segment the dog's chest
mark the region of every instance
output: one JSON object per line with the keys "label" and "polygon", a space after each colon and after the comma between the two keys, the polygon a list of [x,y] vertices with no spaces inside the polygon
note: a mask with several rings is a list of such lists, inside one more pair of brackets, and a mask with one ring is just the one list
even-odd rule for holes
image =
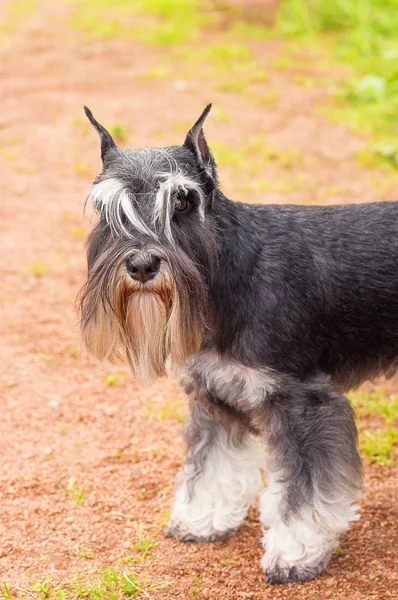
{"label": "dog's chest", "polygon": [[270,369],[249,367],[213,351],[205,351],[199,353],[189,361],[185,368],[182,381],[185,387],[193,391],[197,390],[202,394],[204,393],[218,403],[226,404],[236,409],[245,411],[245,408],[258,406],[265,399],[266,395],[274,391],[276,387],[276,381],[274,373]]}

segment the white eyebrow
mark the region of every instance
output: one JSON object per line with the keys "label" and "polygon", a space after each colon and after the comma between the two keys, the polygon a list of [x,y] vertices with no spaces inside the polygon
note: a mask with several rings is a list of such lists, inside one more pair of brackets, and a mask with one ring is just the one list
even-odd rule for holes
{"label": "white eyebrow", "polygon": [[110,178],[93,185],[89,193],[89,195],[92,199],[95,210],[103,211],[105,218],[113,233],[117,234],[122,233],[128,237],[132,237],[130,233],[123,222],[123,216],[140,232],[157,239],[157,234],[149,229],[135,209],[136,200],[133,194],[129,190],[124,183],[115,178]]}
{"label": "white eyebrow", "polygon": [[204,220],[204,200],[202,191],[199,183],[181,173],[171,173],[165,172],[157,174],[160,180],[159,188],[156,194],[154,207],[153,222],[155,228],[160,227],[163,229],[168,240],[172,243],[173,239],[171,229],[171,221],[174,207],[173,202],[173,193],[181,191],[187,195],[190,190],[194,190],[200,199],[199,212],[201,219]]}

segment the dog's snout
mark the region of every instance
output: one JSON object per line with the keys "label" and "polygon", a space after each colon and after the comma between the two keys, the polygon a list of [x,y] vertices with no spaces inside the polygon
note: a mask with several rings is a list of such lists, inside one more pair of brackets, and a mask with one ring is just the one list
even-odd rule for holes
{"label": "dog's snout", "polygon": [[134,280],[144,283],[155,278],[159,270],[161,261],[160,258],[154,255],[145,255],[144,257],[140,255],[136,255],[129,258],[126,263],[126,267],[129,274]]}

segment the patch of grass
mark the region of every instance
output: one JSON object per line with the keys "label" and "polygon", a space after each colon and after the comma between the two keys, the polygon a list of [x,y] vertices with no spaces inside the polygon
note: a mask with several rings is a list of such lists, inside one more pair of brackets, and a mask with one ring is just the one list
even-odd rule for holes
{"label": "patch of grass", "polygon": [[288,169],[294,164],[302,164],[303,158],[301,155],[290,150],[276,147],[269,144],[264,136],[260,135],[249,140],[246,145],[241,145],[237,148],[215,140],[212,143],[212,149],[217,157],[218,164],[222,167],[234,167],[237,171],[247,175],[254,176],[262,170],[265,166],[272,164],[284,169]]}
{"label": "patch of grass", "polygon": [[297,36],[301,39],[310,36],[316,39],[320,47],[324,47],[333,59],[348,66],[347,75],[340,83],[335,97],[340,106],[331,108],[331,116],[346,123],[355,131],[361,134],[368,134],[377,144],[371,143],[368,151],[374,155],[374,161],[390,165],[393,169],[398,169],[398,37],[398,13],[396,0],[358,0],[354,2],[342,2],[338,0],[285,0],[280,7],[277,30],[285,34]]}
{"label": "patch of grass", "polygon": [[22,22],[29,18],[35,11],[37,7],[37,0],[14,0],[9,3],[6,9],[5,18],[0,23],[0,42],[4,38],[6,41],[12,31]]}
{"label": "patch of grass", "polygon": [[111,387],[115,385],[116,385],[119,379],[118,373],[110,373],[105,379],[106,384]]}
{"label": "patch of grass", "polygon": [[210,21],[207,11],[201,10],[198,3],[193,0],[136,0],[132,2],[128,0],[116,0],[110,4],[107,0],[80,0],[75,2],[75,13],[71,21],[73,27],[85,33],[88,37],[96,39],[104,39],[116,37],[121,37],[129,39],[136,39],[148,44],[164,46],[177,45],[187,40],[191,42],[198,39],[201,27]]}
{"label": "patch of grass", "polygon": [[83,238],[87,236],[88,232],[88,231],[86,228],[82,227],[76,227],[71,229],[70,228],[69,233],[70,235],[75,238]]}
{"label": "patch of grass", "polygon": [[367,459],[371,464],[390,465],[395,465],[398,458],[398,430],[394,428],[389,428],[385,430],[370,431],[366,430],[361,433],[359,444],[360,449]]}
{"label": "patch of grass", "polygon": [[73,168],[75,173],[79,176],[93,175],[92,174],[92,170],[90,166],[76,159],[73,163]]}
{"label": "patch of grass", "polygon": [[145,582],[138,582],[136,574],[131,572],[123,572],[121,575],[113,566],[99,571],[96,577],[92,577],[87,583],[83,583],[79,575],[76,576],[75,580],[71,581],[70,585],[77,598],[89,598],[93,600],[120,600],[121,597],[139,595],[143,593],[143,586]]}
{"label": "patch of grass", "polygon": [[352,392],[349,396],[358,414],[361,418],[365,418],[374,413],[381,415],[384,419],[387,425],[391,425],[394,421],[398,423],[398,394],[387,395],[384,390],[375,390],[371,392],[362,391],[360,392]]}
{"label": "patch of grass", "polygon": [[128,372],[126,371],[116,371],[108,374],[105,379],[106,384],[110,387],[112,387],[116,385],[122,381],[127,377],[128,377]]}
{"label": "patch of grass", "polygon": [[5,582],[4,583],[0,583],[0,595],[3,600],[13,600],[13,597],[9,588]]}
{"label": "patch of grass", "polygon": [[[359,419],[359,446],[361,451],[369,462],[384,465],[396,464],[398,457],[398,395],[388,395],[382,390],[375,390],[371,392],[362,391],[352,392],[348,395],[354,406]],[[371,428],[369,419],[372,415],[378,415],[386,425],[382,428],[379,426]]]}
{"label": "patch of grass", "polygon": [[25,268],[26,273],[33,275],[37,277],[41,277],[47,274],[51,271],[51,268],[40,260],[35,260],[29,265]]}
{"label": "patch of grass", "polygon": [[151,537],[146,537],[143,533],[142,528],[138,528],[138,532],[139,538],[137,543],[133,544],[133,548],[140,553],[142,560],[148,560],[150,557],[149,553],[153,549],[158,545],[158,542]]}
{"label": "patch of grass", "polygon": [[168,419],[173,419],[180,423],[185,422],[186,414],[179,399],[177,398],[157,398],[150,402],[144,410],[146,416],[161,421]]}
{"label": "patch of grass", "polygon": [[3,149],[1,150],[0,151],[0,158],[1,158],[7,161],[13,161],[17,160],[20,156],[20,152],[13,150],[9,150]]}
{"label": "patch of grass", "polygon": [[116,142],[123,142],[127,141],[127,131],[125,126],[119,123],[118,123],[111,125],[107,128],[109,132]]}
{"label": "patch of grass", "polygon": [[173,74],[173,69],[168,66],[157,66],[147,70],[146,72],[141,75],[141,81],[148,82],[153,80],[162,79],[166,79],[170,78]]}
{"label": "patch of grass", "polygon": [[73,476],[69,478],[66,490],[67,497],[77,504],[81,504],[84,500],[85,495],[84,494],[84,486],[77,486],[76,478]]}
{"label": "patch of grass", "polygon": [[95,554],[93,551],[82,549],[77,548],[69,551],[70,554],[79,557],[84,558],[88,560],[92,560],[95,558]]}

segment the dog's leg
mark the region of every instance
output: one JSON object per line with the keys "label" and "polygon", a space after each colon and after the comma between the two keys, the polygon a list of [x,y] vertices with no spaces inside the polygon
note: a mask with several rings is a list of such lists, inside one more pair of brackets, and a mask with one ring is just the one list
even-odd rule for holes
{"label": "dog's leg", "polygon": [[223,424],[205,411],[198,402],[194,401],[191,405],[191,418],[186,427],[185,435],[188,448],[183,472],[179,474],[180,481],[170,522],[166,532],[166,537],[175,537],[183,541],[213,541],[223,539],[234,533],[246,516],[248,509],[261,487],[262,481],[260,469],[264,462],[264,449],[259,440],[254,438],[244,427],[237,423],[231,422]]}
{"label": "dog's leg", "polygon": [[345,397],[329,389],[327,385],[320,381],[311,386],[298,382],[295,392],[268,399],[263,421],[269,448],[269,464],[268,487],[263,494],[260,501],[262,523],[268,528],[264,536],[266,550],[261,563],[268,581],[274,583],[311,580],[324,569],[339,541],[339,536],[347,530],[350,521],[357,518],[355,502],[358,498],[362,488],[361,465],[356,446],[357,436],[353,410]]}

